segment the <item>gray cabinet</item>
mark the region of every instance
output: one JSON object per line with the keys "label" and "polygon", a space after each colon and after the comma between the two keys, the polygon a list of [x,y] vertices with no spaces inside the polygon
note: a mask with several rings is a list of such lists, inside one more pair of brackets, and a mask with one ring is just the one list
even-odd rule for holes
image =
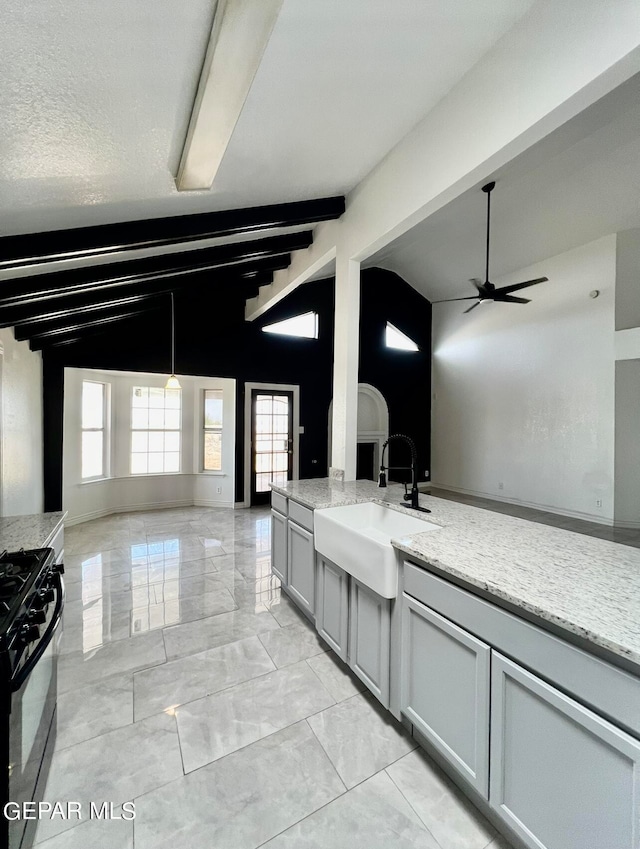
{"label": "gray cabinet", "polygon": [[490,804],[528,846],[538,849],[640,849],[640,742],[516,664],[494,651],[492,661],[491,770]]}
{"label": "gray cabinet", "polygon": [[348,647],[348,585],[349,575],[330,561],[317,554],[317,590],[315,615],[317,631],[343,661],[347,661]]}
{"label": "gray cabinet", "polygon": [[445,758],[457,768],[484,798],[488,797],[490,652],[490,647],[459,627],[411,597],[404,595],[402,601],[402,657],[400,706],[402,712]]}
{"label": "gray cabinet", "polygon": [[288,582],[288,590],[290,595],[306,613],[313,615],[315,610],[315,554],[313,533],[293,522],[289,518],[287,530]]}
{"label": "gray cabinet", "polygon": [[285,586],[288,582],[287,555],[287,518],[272,508],[271,513],[271,565],[272,573],[278,577]]}
{"label": "gray cabinet", "polygon": [[385,707],[389,707],[390,601],[381,597],[352,578],[349,596],[349,665],[353,670]]}

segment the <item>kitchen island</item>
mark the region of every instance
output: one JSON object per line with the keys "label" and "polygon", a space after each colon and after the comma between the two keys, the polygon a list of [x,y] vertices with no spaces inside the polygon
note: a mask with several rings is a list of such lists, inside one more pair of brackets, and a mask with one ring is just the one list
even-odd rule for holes
{"label": "kitchen island", "polygon": [[[392,541],[394,546],[405,554],[430,564],[434,569],[494,597],[496,601],[519,609],[526,614],[587,641],[591,647],[605,649],[612,661],[629,661],[640,675],[640,549],[422,494],[419,503],[432,511],[422,518],[441,526],[441,530]],[[369,480],[341,483],[325,478],[290,482],[282,487],[271,485],[273,490],[313,510],[377,500],[411,514],[410,508],[401,506],[403,487],[395,484],[382,489]]]}
{"label": "kitchen island", "polygon": [[389,711],[400,720],[495,824],[519,846],[541,849],[640,849],[640,653],[640,549],[422,494],[419,503],[432,512],[422,515],[435,529],[390,541],[397,554],[397,593],[391,598],[380,597],[340,563],[333,563],[314,548],[315,511],[374,501],[403,512],[413,512],[402,504],[404,488],[396,485],[381,490],[370,480],[344,483],[325,479],[289,482],[285,487],[272,486],[272,569],[293,601],[312,619],[319,634]]}

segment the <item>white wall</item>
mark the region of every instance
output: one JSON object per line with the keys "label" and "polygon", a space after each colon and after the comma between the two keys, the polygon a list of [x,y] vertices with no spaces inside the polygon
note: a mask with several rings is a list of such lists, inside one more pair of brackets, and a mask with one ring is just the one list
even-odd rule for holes
{"label": "white wall", "polygon": [[630,329],[640,327],[640,230],[636,228],[619,232],[617,236],[615,324],[618,330]]}
{"label": "white wall", "polygon": [[640,358],[616,362],[615,379],[616,425],[615,438],[615,524],[626,527],[640,528],[640,442],[639,433],[640,411]]}
{"label": "white wall", "polygon": [[33,514],[42,512],[44,499],[43,490],[42,358],[40,353],[31,352],[27,342],[16,342],[10,329],[0,329],[0,415],[1,465],[0,488],[0,516]]}
{"label": "white wall", "polygon": [[[129,475],[131,390],[133,386],[165,386],[166,375],[125,372],[110,372],[66,368],[65,377],[63,468],[63,508],[69,512],[68,523],[72,524],[116,512],[186,505],[232,507],[234,502],[235,440],[235,380],[178,375],[182,388],[181,474]],[[111,429],[109,436],[111,461],[109,478],[83,482],[81,478],[81,391],[84,378],[106,383],[110,385]],[[223,389],[223,419],[222,472],[204,472],[200,470],[202,395],[203,389]]]}
{"label": "white wall", "polygon": [[[611,524],[614,514],[614,321],[616,237],[608,236],[493,282],[499,286],[545,275],[550,279],[522,294],[532,298],[530,305],[483,304],[468,315],[462,314],[467,302],[433,305],[432,480],[437,486],[511,501]],[[596,299],[588,297],[591,290],[601,291]]]}

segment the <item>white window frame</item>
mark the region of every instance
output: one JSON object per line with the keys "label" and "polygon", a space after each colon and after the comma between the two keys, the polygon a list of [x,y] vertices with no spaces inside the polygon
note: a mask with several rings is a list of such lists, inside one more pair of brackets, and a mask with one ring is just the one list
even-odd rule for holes
{"label": "white window frame", "polygon": [[[80,407],[80,479],[82,483],[99,480],[103,480],[109,477],[109,463],[110,459],[109,452],[110,440],[109,419],[108,415],[109,407],[109,396],[110,384],[104,381],[82,378],[81,384]],[[102,423],[102,428],[86,428],[83,426],[82,415],[84,388],[85,383],[97,384],[103,386]],[[83,436],[85,432],[102,432],[102,474],[89,476],[83,476],[82,455]]]}
{"label": "white window frame", "polygon": [[[167,391],[165,386],[155,386],[147,384],[136,383],[129,387],[129,440],[128,463],[128,476],[134,478],[155,477],[161,475],[182,475],[183,461],[183,452],[184,430],[183,424],[184,406],[184,401],[181,389],[176,391],[180,392],[179,428],[141,428],[133,426],[133,394],[136,388]],[[144,472],[134,472],[132,468],[133,454],[133,433],[140,433],[168,433],[178,433],[179,437],[178,460],[178,469],[174,471]],[[149,405],[146,409],[152,409]],[[134,452],[141,454],[146,452]],[[166,411],[166,406],[162,409]],[[147,448],[147,457],[149,452]]]}
{"label": "white window frame", "polygon": [[[224,389],[217,387],[206,387],[200,390],[199,420],[200,424],[199,457],[199,469],[201,473],[213,475],[222,475],[224,466],[224,431],[225,427],[224,420]],[[219,427],[206,427],[205,422],[206,398],[206,392],[217,392],[221,393],[221,400],[223,409],[222,418],[222,425]],[[205,469],[205,439],[207,432],[220,433],[221,447],[221,460],[219,469]]]}

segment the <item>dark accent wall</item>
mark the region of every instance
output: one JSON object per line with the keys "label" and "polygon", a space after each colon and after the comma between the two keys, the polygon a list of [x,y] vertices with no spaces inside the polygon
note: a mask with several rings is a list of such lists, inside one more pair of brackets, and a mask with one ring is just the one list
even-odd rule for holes
{"label": "dark accent wall", "polygon": [[[300,422],[306,430],[300,438],[300,478],[325,477],[328,469],[328,413],[332,390],[334,282],[330,278],[302,285],[258,321],[244,321],[245,294],[224,289],[199,290],[188,295],[176,292],[176,371],[183,374],[236,378],[237,384],[236,433],[236,500],[242,500],[244,480],[244,382],[300,384]],[[390,432],[406,432],[418,443],[421,476],[429,466],[430,414],[430,347],[431,305],[397,275],[380,269],[369,269],[362,272],[360,380],[374,385],[386,397],[390,412]],[[64,366],[165,373],[170,369],[169,329],[170,325],[169,298],[165,309],[116,326],[106,333],[44,351],[45,470],[45,510],[61,509],[62,492],[63,374]],[[319,340],[299,340],[262,333],[262,326],[312,309],[319,313]],[[417,353],[393,351],[384,347],[384,330],[387,319],[416,341],[421,350]],[[394,446],[393,462],[404,462],[401,446]]]}

